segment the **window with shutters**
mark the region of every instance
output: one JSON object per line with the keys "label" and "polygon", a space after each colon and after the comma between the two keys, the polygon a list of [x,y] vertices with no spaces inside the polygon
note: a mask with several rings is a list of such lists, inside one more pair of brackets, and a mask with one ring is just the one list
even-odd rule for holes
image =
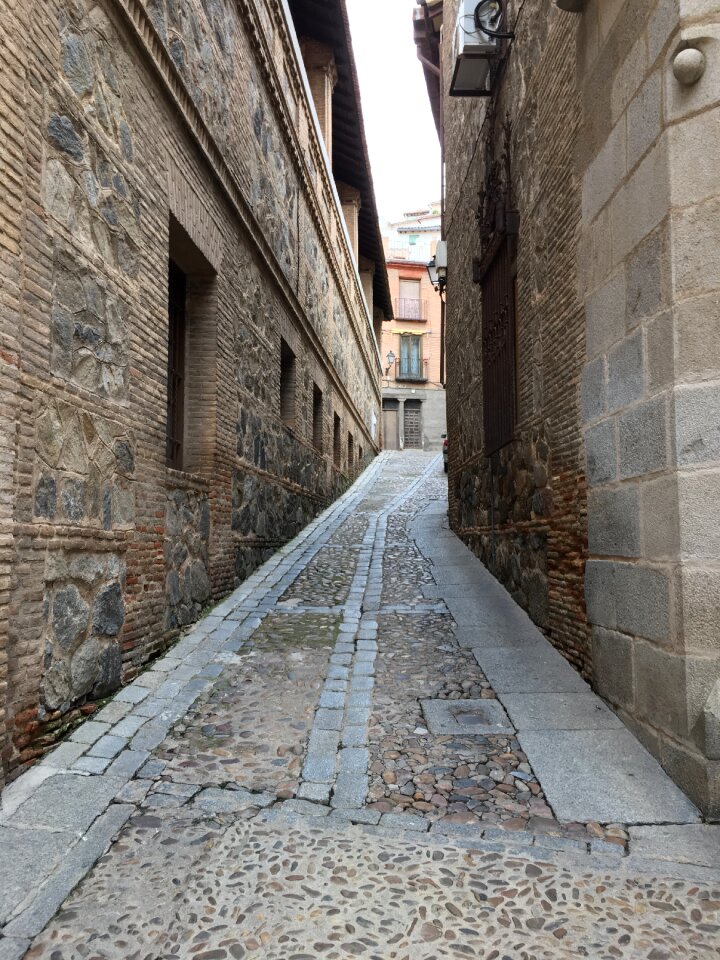
{"label": "window with shutters", "polygon": [[400,335],[400,355],[397,379],[404,380],[420,381],[425,379],[422,344],[422,336],[417,335]]}
{"label": "window with shutters", "polygon": [[400,278],[399,283],[399,296],[395,302],[395,315],[398,320],[421,321],[427,321],[427,301],[421,299],[421,281],[417,279],[408,279]]}

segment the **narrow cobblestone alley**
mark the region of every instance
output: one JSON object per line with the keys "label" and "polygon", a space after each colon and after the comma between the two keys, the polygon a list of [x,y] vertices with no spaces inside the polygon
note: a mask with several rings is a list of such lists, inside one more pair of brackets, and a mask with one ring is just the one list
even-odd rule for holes
{"label": "narrow cobblestone alley", "polygon": [[342,499],[253,575],[173,648],[4,793],[0,824],[0,860],[17,866],[0,877],[0,960],[19,958],[198,958],[425,960],[455,957],[505,960],[715,957],[720,949],[720,828],[708,825],[640,744],[559,655],[447,526],[447,484],[439,457],[409,453],[381,455]]}

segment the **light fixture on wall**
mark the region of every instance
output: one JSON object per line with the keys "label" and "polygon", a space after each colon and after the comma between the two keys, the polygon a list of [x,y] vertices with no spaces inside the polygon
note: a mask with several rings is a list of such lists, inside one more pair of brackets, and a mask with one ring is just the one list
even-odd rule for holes
{"label": "light fixture on wall", "polygon": [[447,241],[438,241],[435,255],[427,265],[428,274],[431,282],[436,291],[442,295],[447,283]]}
{"label": "light fixture on wall", "polygon": [[457,97],[474,97],[491,96],[492,63],[501,57],[503,50],[503,41],[515,38],[513,33],[505,29],[506,13],[504,0],[461,0],[453,42],[453,57],[455,64],[449,95]]}
{"label": "light fixture on wall", "polygon": [[396,356],[392,350],[390,350],[387,355],[386,359],[387,361],[386,376],[388,376],[389,372],[396,360]]}

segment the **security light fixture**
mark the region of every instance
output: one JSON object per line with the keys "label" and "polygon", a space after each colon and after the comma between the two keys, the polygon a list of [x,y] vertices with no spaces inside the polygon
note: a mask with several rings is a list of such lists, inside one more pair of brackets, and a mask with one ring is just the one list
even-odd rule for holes
{"label": "security light fixture", "polygon": [[447,241],[438,241],[435,255],[427,265],[428,275],[433,286],[438,293],[442,294],[447,283]]}
{"label": "security light fixture", "polygon": [[474,97],[491,96],[492,63],[500,58],[503,51],[503,41],[514,37],[514,33],[505,31],[505,0],[461,0],[453,42],[453,56],[455,66],[450,87],[450,96]]}

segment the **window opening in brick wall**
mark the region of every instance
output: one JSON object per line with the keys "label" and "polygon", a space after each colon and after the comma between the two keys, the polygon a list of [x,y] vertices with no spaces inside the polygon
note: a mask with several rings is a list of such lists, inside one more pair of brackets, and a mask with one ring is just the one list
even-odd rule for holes
{"label": "window opening in brick wall", "polygon": [[348,449],[348,474],[352,475],[354,468],[354,438],[352,433],[348,432],[348,439],[347,443]]}
{"label": "window opening in brick wall", "polygon": [[323,448],[323,391],[315,384],[313,384],[313,411],[312,428],[313,432],[312,436],[314,445],[318,451],[322,452]]}
{"label": "window opening in brick wall", "polygon": [[217,288],[215,271],[179,223],[171,216],[169,236],[168,291],[168,335],[166,461],[170,468],[209,476],[213,471],[216,439],[217,379],[217,331],[216,326]]}
{"label": "window opening in brick wall", "polygon": [[187,277],[177,264],[170,260],[169,267],[168,300],[168,360],[167,383],[167,465],[182,470],[184,445],[186,323]]}
{"label": "window opening in brick wall", "polygon": [[341,423],[340,418],[336,412],[334,415],[333,442],[333,452],[334,464],[337,468],[341,467],[342,452],[341,429]]}
{"label": "window opening in brick wall", "polygon": [[362,469],[363,461],[363,447],[359,445],[358,452],[358,467]]}
{"label": "window opening in brick wall", "polygon": [[281,338],[281,345],[280,396],[280,411],[283,422],[290,427],[294,427],[296,418],[296,358],[294,353],[286,342]]}
{"label": "window opening in brick wall", "polygon": [[482,349],[483,373],[484,453],[489,456],[513,440],[515,421],[516,395],[516,378],[515,279],[513,275],[511,248],[509,242],[503,242],[482,279]]}

